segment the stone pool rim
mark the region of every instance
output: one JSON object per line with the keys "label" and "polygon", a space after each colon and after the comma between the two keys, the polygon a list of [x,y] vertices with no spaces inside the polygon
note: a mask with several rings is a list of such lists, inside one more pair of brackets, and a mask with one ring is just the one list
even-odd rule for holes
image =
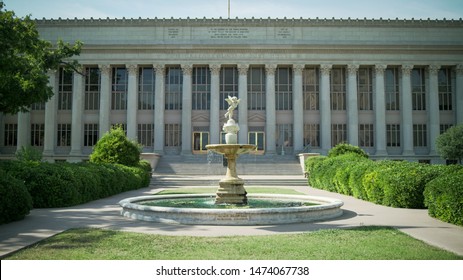
{"label": "stone pool rim", "polygon": [[140,196],[123,199],[118,203],[122,208],[121,215],[130,219],[153,222],[176,224],[219,225],[262,225],[300,223],[317,221],[335,218],[341,216],[343,203],[341,200],[326,197],[303,195],[259,194],[248,194],[248,198],[277,199],[301,201],[306,201],[321,204],[317,205],[274,208],[257,208],[223,209],[183,208],[141,205],[136,203],[151,200],[185,198],[214,198],[216,194],[178,194],[176,195],[158,195]]}

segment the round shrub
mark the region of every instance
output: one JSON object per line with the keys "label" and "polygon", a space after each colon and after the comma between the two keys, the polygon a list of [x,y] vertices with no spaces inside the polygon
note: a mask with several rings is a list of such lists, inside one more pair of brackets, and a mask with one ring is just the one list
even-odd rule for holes
{"label": "round shrub", "polygon": [[369,158],[368,154],[363,150],[357,146],[351,145],[352,144],[341,143],[332,148],[328,153],[328,157],[334,157],[345,154],[352,153],[353,153],[365,158]]}
{"label": "round shrub", "polygon": [[140,158],[140,148],[137,143],[131,141],[127,138],[123,129],[119,125],[118,127],[113,128],[102,137],[97,143],[94,147],[92,154],[90,156],[90,162],[97,163],[105,163],[120,164],[128,166],[137,166],[139,162]]}
{"label": "round shrub", "polygon": [[463,225],[463,171],[461,170],[458,172],[447,172],[431,181],[427,184],[424,192],[425,204],[428,208],[428,214],[443,221],[459,225]]}
{"label": "round shrub", "polygon": [[28,214],[32,208],[32,198],[23,182],[20,180],[16,179],[4,170],[0,169],[0,224],[2,224],[22,219]]}

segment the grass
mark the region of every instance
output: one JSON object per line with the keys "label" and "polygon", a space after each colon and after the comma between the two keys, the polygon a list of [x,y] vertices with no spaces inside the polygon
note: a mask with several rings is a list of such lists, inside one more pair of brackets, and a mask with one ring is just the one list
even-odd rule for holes
{"label": "grass", "polygon": [[[160,191],[157,195],[163,195],[184,194],[194,194],[215,193],[218,188],[210,187],[203,187],[199,188],[179,188]],[[300,195],[304,195],[304,194],[293,189],[285,188],[280,188],[258,187],[246,187],[246,191],[251,194],[256,193],[277,194]]]}
{"label": "grass", "polygon": [[289,234],[262,236],[206,237],[171,236],[155,235],[96,229],[72,229],[42,241],[28,248],[23,249],[11,255],[6,259],[65,260],[176,260],[238,260],[242,259],[259,260],[296,260],[300,259],[333,260],[389,260],[393,259],[406,260],[434,260],[463,259],[462,257],[426,244],[394,229],[385,227],[361,227],[353,229],[345,229],[323,230],[300,234]]}

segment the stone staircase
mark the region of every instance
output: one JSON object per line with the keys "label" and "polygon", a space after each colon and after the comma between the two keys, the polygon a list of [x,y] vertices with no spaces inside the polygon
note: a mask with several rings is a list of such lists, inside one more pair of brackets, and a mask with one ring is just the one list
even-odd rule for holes
{"label": "stone staircase", "polygon": [[[156,167],[155,174],[199,175],[209,176],[214,175],[223,175],[227,172],[223,160],[223,156],[213,153],[208,154],[194,155],[166,155],[161,157]],[[294,155],[241,155],[237,161],[237,172],[239,176],[244,175],[299,175],[304,176],[298,158]]]}

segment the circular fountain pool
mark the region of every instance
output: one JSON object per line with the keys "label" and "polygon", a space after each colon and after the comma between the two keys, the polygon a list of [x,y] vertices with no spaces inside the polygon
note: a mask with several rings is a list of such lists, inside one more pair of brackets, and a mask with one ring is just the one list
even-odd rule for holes
{"label": "circular fountain pool", "polygon": [[[171,195],[143,196],[128,198],[118,202],[122,207],[121,215],[138,220],[168,223],[214,225],[251,225],[282,224],[308,222],[330,219],[342,215],[341,207],[344,203],[339,200],[330,198],[300,195],[248,194],[249,201],[248,205],[242,206],[233,205],[230,209],[226,206],[214,207],[214,200],[215,194],[194,194],[190,195]],[[191,205],[191,203],[198,202],[206,206]],[[256,202],[268,206],[264,207],[261,205],[253,207]]]}

